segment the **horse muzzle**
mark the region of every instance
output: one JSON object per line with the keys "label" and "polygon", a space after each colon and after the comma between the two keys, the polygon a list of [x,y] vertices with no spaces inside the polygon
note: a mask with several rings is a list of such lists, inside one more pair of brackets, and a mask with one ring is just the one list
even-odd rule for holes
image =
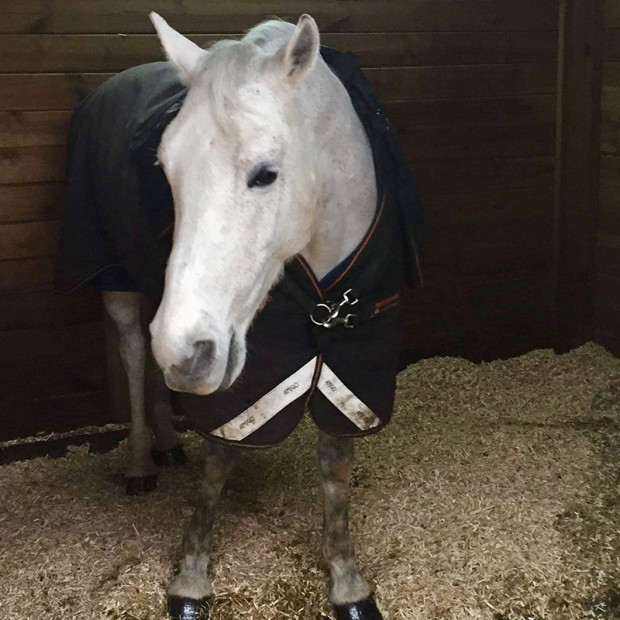
{"label": "horse muzzle", "polygon": [[217,369],[217,345],[213,339],[202,339],[194,342],[191,346],[191,354],[177,363],[171,365],[163,372],[167,386],[172,390],[200,394],[207,394],[217,390],[220,384],[218,373],[212,371]]}
{"label": "horse muzzle", "polygon": [[173,356],[169,355],[163,356],[158,354],[161,349],[156,340],[153,341],[153,349],[155,357],[162,369],[167,386],[174,391],[184,392],[200,395],[207,395],[218,390],[227,389],[234,381],[240,373],[245,360],[245,350],[233,333],[228,340],[205,337],[195,340],[190,340],[191,344],[184,344],[181,353]]}

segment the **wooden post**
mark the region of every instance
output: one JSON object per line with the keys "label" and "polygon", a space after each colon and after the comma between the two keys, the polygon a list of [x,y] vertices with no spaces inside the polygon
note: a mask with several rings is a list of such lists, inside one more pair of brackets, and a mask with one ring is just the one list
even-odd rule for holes
{"label": "wooden post", "polygon": [[594,256],[597,225],[601,99],[603,54],[604,0],[561,0],[559,22],[557,147],[554,260],[556,268],[557,331],[555,347],[558,352],[564,352],[589,340],[593,335]]}

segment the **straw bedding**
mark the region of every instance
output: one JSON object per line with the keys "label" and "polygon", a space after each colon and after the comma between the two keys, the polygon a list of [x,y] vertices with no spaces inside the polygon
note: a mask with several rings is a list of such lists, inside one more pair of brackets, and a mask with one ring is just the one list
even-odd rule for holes
{"label": "straw bedding", "polygon": [[[620,360],[590,343],[562,357],[543,349],[518,358],[479,365],[455,358],[436,358],[417,363],[400,374],[395,420],[382,434],[359,442],[353,485],[351,525],[364,574],[377,585],[377,599],[387,619],[571,619],[620,617]],[[87,446],[72,449],[65,459],[38,459],[0,467],[0,617],[10,619],[164,619],[165,589],[178,553],[180,524],[188,517],[200,477],[198,438],[190,434],[184,439],[193,463],[184,470],[163,473],[157,492],[137,499],[122,495],[123,446],[106,454],[90,454]],[[329,614],[320,549],[321,517],[315,458],[315,429],[306,421],[288,441],[273,450],[249,452],[224,493],[217,528],[212,574],[217,598],[212,620],[293,618],[317,620]]]}

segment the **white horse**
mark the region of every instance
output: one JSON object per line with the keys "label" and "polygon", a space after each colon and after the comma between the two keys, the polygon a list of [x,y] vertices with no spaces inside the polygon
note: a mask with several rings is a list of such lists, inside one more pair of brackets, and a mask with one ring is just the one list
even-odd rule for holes
{"label": "white horse", "polygon": [[[205,51],[170,27],[159,15],[150,14],[166,54],[190,89],[179,113],[164,132],[157,154],[173,193],[175,216],[173,247],[166,270],[164,295],[150,327],[153,354],[170,389],[205,395],[232,385],[244,366],[246,332],[269,291],[281,275],[286,261],[298,253],[302,255],[319,279],[350,255],[365,235],[376,212],[377,194],[373,158],[366,134],[344,87],[319,56],[319,33],[312,17],[303,14],[296,26],[272,20],[253,28],[241,41],[223,41]],[[348,529],[348,492],[353,454],[353,439],[332,437],[320,431],[318,448],[324,504],[323,552],[331,575],[330,599],[338,618],[381,619],[369,586],[357,568]],[[210,557],[210,539],[216,501],[240,449],[205,440],[206,464],[202,498],[184,534],[181,569],[169,588],[169,610],[172,617],[184,620],[206,618],[213,593],[207,570]],[[147,478],[157,472],[151,457],[151,440],[144,409],[144,371],[147,348],[140,327],[140,294],[106,291],[103,301],[120,332],[120,351],[128,375],[132,410],[129,477]],[[153,423],[158,448],[165,451],[178,443],[170,421],[171,409],[160,384],[161,399]]]}

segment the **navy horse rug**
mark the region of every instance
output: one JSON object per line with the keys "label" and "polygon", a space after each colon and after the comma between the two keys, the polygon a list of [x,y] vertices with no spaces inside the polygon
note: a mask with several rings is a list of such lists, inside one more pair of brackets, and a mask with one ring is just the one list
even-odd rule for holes
{"label": "navy horse rug", "polygon": [[[319,282],[303,258],[297,255],[286,264],[284,276],[273,289],[248,332],[246,365],[238,380],[227,390],[206,396],[180,395],[180,402],[194,429],[209,438],[249,446],[271,446],[287,437],[299,422],[307,407],[320,429],[337,436],[362,436],[380,430],[391,418],[398,366],[397,307],[404,284],[419,281],[418,246],[423,226],[423,206],[404,155],[379,103],[353,56],[323,47],[320,53],[347,90],[372,147],[377,183],[378,201],[374,221],[361,243],[345,261]],[[76,109],[70,128],[66,202],[56,272],[56,289],[66,293],[88,284],[100,290],[139,291],[157,300],[162,296],[166,262],[171,249],[174,214],[171,192],[163,171],[157,165],[157,149],[165,128],[180,110],[187,91],[171,63],[160,62],[139,66],[116,75],[90,94]]]}

